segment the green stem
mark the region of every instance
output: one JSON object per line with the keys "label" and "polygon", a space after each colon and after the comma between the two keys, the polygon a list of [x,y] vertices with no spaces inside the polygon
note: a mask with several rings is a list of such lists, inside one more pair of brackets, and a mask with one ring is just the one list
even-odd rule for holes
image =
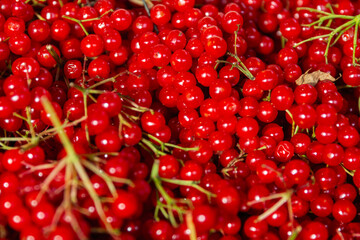
{"label": "green stem", "polygon": [[113,183],[108,175],[96,166],[89,162],[85,160],[82,161],[82,162],[84,166],[104,180],[106,184],[114,198],[117,198],[118,195],[116,189],[115,185]]}
{"label": "green stem", "polygon": [[237,36],[238,32],[240,29],[240,25],[237,25],[237,30],[235,31],[234,32],[235,37],[234,42],[234,55],[238,56],[237,53]]}
{"label": "green stem", "polygon": [[[59,168],[58,173],[67,164],[72,164],[80,178],[81,178],[84,186],[94,203],[97,212],[100,218],[103,222],[105,226],[108,230],[110,234],[114,235],[114,231],[111,225],[106,219],[106,215],[105,214],[100,200],[84,168],[81,164],[80,160],[72,144],[64,130],[60,121],[56,114],[54,109],[47,97],[43,96],[41,99],[41,102],[46,112],[50,114],[50,119],[52,123],[57,131],[62,144],[67,154],[66,159],[61,160],[56,168]],[[55,173],[54,169],[50,174],[47,179],[50,179],[49,185],[52,180],[49,176]],[[58,174],[56,172],[55,176]]]}
{"label": "green stem", "polygon": [[332,31],[336,29],[334,29],[329,27],[323,26],[314,26],[315,29],[319,29]]}
{"label": "green stem", "polygon": [[192,187],[205,194],[210,197],[216,197],[216,195],[209,191],[203,188],[198,185],[198,182],[188,180],[172,179],[164,178],[160,178],[161,181],[177,185],[186,186]]}
{"label": "green stem", "polygon": [[297,11],[304,10],[306,10],[311,12],[315,12],[326,16],[322,18],[328,17],[328,18],[324,20],[326,20],[338,18],[339,19],[351,20],[355,18],[355,16],[351,16],[341,15],[331,13],[319,10],[313,8],[303,7],[299,7],[298,6]]}
{"label": "green stem", "polygon": [[[88,116],[87,101],[87,94],[83,93],[83,97],[84,109],[84,114],[87,119]],[[89,144],[90,146],[90,136],[88,128],[88,124],[86,122],[85,125],[85,133],[87,141]]]}
{"label": "green stem", "polygon": [[114,82],[116,81],[114,77],[110,77],[112,78],[105,79],[94,84],[89,87],[89,89],[93,89],[104,84],[108,82]]}
{"label": "green stem", "polygon": [[331,45],[331,47],[335,45],[343,34],[348,30],[354,26],[349,26],[347,27],[340,32],[339,33],[337,37],[336,37],[334,41]]}
{"label": "green stem", "polygon": [[287,239],[290,240],[296,240],[298,236],[302,230],[302,228],[300,225],[296,227],[289,238]]}
{"label": "green stem", "polygon": [[102,204],[85,170],[81,164],[80,161],[74,161],[73,164],[77,172],[77,173],[82,180],[85,187],[85,188],[89,194],[94,203],[95,207],[96,210],[99,216],[106,228],[109,232],[111,235],[115,235],[115,232],[110,223],[107,221],[105,213],[103,209]]}
{"label": "green stem", "polygon": [[281,37],[281,47],[284,48],[286,43],[286,38],[282,36]]}
{"label": "green stem", "polygon": [[314,12],[319,13],[324,15],[328,15],[332,14],[324,11],[323,11],[312,8],[306,7],[300,7],[296,8],[296,11],[306,10],[310,12]]}
{"label": "green stem", "polygon": [[195,225],[193,221],[193,217],[191,212],[190,212],[186,214],[186,220],[187,226],[190,231],[190,240],[196,240],[197,238],[196,234],[196,230]]}
{"label": "green stem", "polygon": [[284,193],[277,193],[273,194],[269,196],[263,197],[260,199],[251,201],[247,203],[248,206],[252,206],[253,205],[261,202],[265,202],[270,200],[279,199],[277,198],[282,198],[284,197]]}
{"label": "green stem", "polygon": [[239,67],[241,68],[238,68],[244,70],[242,71],[250,80],[254,80],[255,78],[252,74],[248,69],[246,66],[241,60],[238,56],[231,53],[227,53],[231,56],[235,58],[240,65]]}
{"label": "green stem", "polygon": [[355,56],[357,44],[358,35],[359,19],[360,18],[356,18],[355,25],[355,29],[353,43],[353,57],[352,62],[354,67],[355,66],[356,60]]}
{"label": "green stem", "polygon": [[354,176],[354,172],[347,169],[347,167],[346,169],[342,163],[340,165],[344,170],[347,174],[353,177]]}
{"label": "green stem", "polygon": [[325,56],[325,62],[328,63],[328,58],[327,60],[328,53],[330,46],[332,38],[339,32],[343,29],[349,26],[352,26],[354,23],[353,19],[352,21],[348,21],[348,22],[336,28],[335,30],[330,33],[327,41],[327,44],[324,56]]}
{"label": "green stem", "polygon": [[50,114],[50,119],[56,130],[63,146],[69,156],[77,156],[72,144],[64,130],[60,121],[53,107],[50,102],[46,96],[41,97],[41,102],[43,106],[45,111]]}
{"label": "green stem", "polygon": [[292,190],[288,190],[287,192],[283,193],[283,194],[280,200],[275,203],[275,204],[262,214],[258,216],[259,217],[255,220],[259,222],[264,220],[277,210],[290,199],[293,192]]}
{"label": "green stem", "polygon": [[60,160],[57,165],[50,173],[46,178],[42,184],[41,187],[40,191],[37,196],[37,201],[39,201],[42,197],[46,191],[48,191],[50,185],[53,180],[60,172],[61,171],[65,168],[66,164],[66,163],[65,159],[61,160]]}
{"label": "green stem", "polygon": [[4,138],[0,138],[0,141],[5,142],[12,142],[25,141],[29,141],[32,139],[20,137],[2,137]]}
{"label": "green stem", "polygon": [[89,34],[86,29],[83,25],[80,20],[66,16],[67,15],[64,15],[61,17],[69,20],[75,22],[80,25],[80,26],[86,35],[90,35]]}
{"label": "green stem", "polygon": [[26,122],[27,122],[28,119],[24,117],[16,112],[14,112],[13,115],[14,116]]}
{"label": "green stem", "polygon": [[179,149],[185,151],[198,151],[199,149],[199,147],[189,148],[185,148],[174,144],[168,143],[164,143],[164,145],[170,147]]}
{"label": "green stem", "polygon": [[294,135],[295,127],[295,123],[292,113],[287,109],[284,111],[289,115],[292,120],[292,132],[291,130],[292,136]]}
{"label": "green stem", "polygon": [[147,136],[151,139],[155,141],[160,145],[162,153],[163,152],[166,150],[168,151],[168,149],[165,149],[165,145],[164,144],[161,140],[154,136],[150,134],[144,134]]}
{"label": "green stem", "polygon": [[44,18],[39,14],[35,12],[35,14],[34,12],[35,16],[40,20],[45,21],[47,20]]}
{"label": "green stem", "polygon": [[54,48],[51,44],[47,44],[46,47],[46,49],[55,60],[58,65],[61,65],[62,63],[60,56],[58,55]]}
{"label": "green stem", "polygon": [[312,41],[318,39],[322,38],[329,37],[330,34],[325,34],[323,35],[315,36],[304,40],[298,43],[293,46],[295,48],[300,45],[304,43]]}
{"label": "green stem", "polygon": [[160,180],[157,177],[152,179],[156,188],[164,199],[167,205],[168,206],[169,206],[168,216],[171,223],[174,227],[176,227],[178,226],[178,222],[177,224],[174,214],[173,216],[172,205],[174,205],[174,200],[170,197],[161,184]]}
{"label": "green stem", "polygon": [[149,149],[150,147],[151,152],[152,150],[153,152],[156,156],[163,156],[167,154],[163,152],[158,150],[149,140],[142,138],[141,142],[145,144]]}

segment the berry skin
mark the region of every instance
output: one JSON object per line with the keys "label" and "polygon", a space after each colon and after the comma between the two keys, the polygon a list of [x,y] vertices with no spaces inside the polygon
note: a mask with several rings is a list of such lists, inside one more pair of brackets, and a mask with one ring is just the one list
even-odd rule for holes
{"label": "berry skin", "polygon": [[171,13],[167,6],[162,4],[157,4],[151,9],[150,14],[151,20],[157,25],[163,25],[169,22],[171,18]]}
{"label": "berry skin", "polygon": [[305,183],[309,176],[310,172],[310,168],[304,161],[300,160],[292,160],[285,165],[284,174],[293,184],[301,185]]}
{"label": "berry skin", "polygon": [[324,240],[328,239],[328,230],[325,225],[319,222],[313,221],[314,222],[307,223],[307,224],[303,230],[301,231],[301,235],[302,239],[315,239]]}
{"label": "berry skin", "polygon": [[17,35],[9,38],[9,48],[12,53],[19,55],[23,55],[27,53],[30,50],[31,46],[31,42],[30,38],[25,34],[21,33]]}
{"label": "berry skin", "polygon": [[132,17],[129,11],[128,11],[124,9],[118,9],[112,13],[110,17],[111,19],[111,23],[112,27],[119,31],[122,31],[130,27],[132,21]]}
{"label": "berry skin", "polygon": [[[57,63],[53,56],[51,55],[50,51],[54,51],[58,57],[62,57],[58,48],[54,46],[49,44],[50,45],[45,45],[40,48],[37,54],[37,59],[39,63],[43,66],[48,68],[52,68],[56,66]],[[52,50],[49,50],[50,49]]]}
{"label": "berry skin", "polygon": [[215,36],[213,36],[206,41],[205,46],[205,51],[215,58],[218,58],[222,56],[226,53],[227,47],[226,41],[221,37]]}
{"label": "berry skin", "polygon": [[192,214],[193,216],[194,222],[196,229],[196,231],[200,233],[204,233],[213,228],[216,222],[216,211],[212,207],[205,205],[201,206],[199,206],[194,209]]}
{"label": "berry skin", "polygon": [[182,49],[178,49],[172,54],[170,62],[173,69],[178,72],[185,72],[189,70],[191,68],[192,64],[192,60],[191,56],[187,51]]}
{"label": "berry skin", "polygon": [[75,79],[80,77],[82,73],[82,65],[80,61],[76,60],[70,60],[65,63],[64,70],[65,76],[70,79]]}
{"label": "berry skin", "polygon": [[19,150],[13,149],[15,150],[10,150],[6,151],[2,157],[2,166],[7,170],[11,172],[15,172],[19,170],[22,166],[23,156],[20,152]]}
{"label": "berry skin", "polygon": [[195,3],[195,0],[176,0],[173,2],[173,6],[175,9],[176,10],[180,12],[185,12],[190,9],[194,7]]}
{"label": "berry skin", "polygon": [[354,205],[351,201],[347,200],[337,200],[333,206],[333,208],[332,213],[335,219],[340,222],[346,223],[350,222],[355,218],[356,214],[356,209]]}
{"label": "berry skin", "polygon": [[301,31],[301,28],[299,23],[295,19],[291,18],[289,18],[282,22],[281,21],[280,28],[281,33],[285,38],[289,39],[293,39],[296,38],[300,35]]}
{"label": "berry skin", "polygon": [[[360,39],[356,43],[354,21],[359,13],[357,1],[312,1],[253,0],[185,0],[135,1],[98,0],[91,4],[66,0],[42,0],[39,6],[28,1],[0,0],[0,139],[0,236],[5,239],[73,240],[90,238],[98,227],[105,239],[119,233],[120,240],[150,239],[154,240],[191,239],[235,240],[244,239],[353,239],[360,230],[358,219],[358,189],[360,185],[360,125],[358,99],[360,95]],[[320,81],[300,84],[298,78],[310,78],[322,72]],[[42,100],[46,97],[56,112],[45,111]],[[331,29],[341,29],[330,42]],[[323,25],[323,18],[330,18],[329,26]]]}
{"label": "berry skin", "polygon": [[272,70],[268,69],[262,71],[257,74],[255,80],[259,85],[262,90],[270,90],[274,88],[277,85],[278,79],[277,73]]}
{"label": "berry skin", "polygon": [[274,88],[271,94],[271,101],[274,105],[277,110],[285,110],[290,108],[294,100],[294,94],[292,90],[288,87],[284,85],[279,85],[275,88]]}
{"label": "berry skin", "polygon": [[0,97],[0,118],[5,118],[10,117],[13,113],[15,109],[11,106],[11,102],[5,97]]}
{"label": "berry skin", "polygon": [[222,19],[221,20],[221,24],[224,30],[228,33],[232,33],[236,31],[241,28],[243,23],[243,19],[241,15],[238,12],[234,11],[230,11],[226,13],[225,13]]}
{"label": "berry skin", "polygon": [[37,76],[40,71],[40,66],[38,62],[33,58],[27,57],[21,57],[17,59],[12,63],[12,70],[13,74],[17,76],[27,78],[25,77],[33,78]]}
{"label": "berry skin", "polygon": [[123,145],[123,139],[119,137],[118,132],[116,129],[111,129],[106,130],[101,133],[97,134],[95,138],[95,143],[101,152],[116,152],[120,150],[122,145]]}
{"label": "berry skin", "polygon": [[114,211],[115,215],[121,218],[129,218],[135,215],[138,209],[138,200],[134,194],[123,191],[119,193],[118,192],[118,196],[115,200],[112,206],[112,210]]}
{"label": "berry skin", "polygon": [[167,221],[161,220],[151,224],[150,233],[150,237],[151,235],[152,239],[171,239],[172,233],[173,233],[173,229],[171,225]]}
{"label": "berry skin", "polygon": [[73,235],[73,231],[72,231],[71,227],[66,226],[59,226],[51,232],[48,238],[49,240],[64,239],[73,240],[75,239]]}
{"label": "berry skin", "polygon": [[81,50],[84,55],[88,57],[96,57],[100,55],[104,50],[104,43],[100,36],[93,34],[86,36],[81,42]]}
{"label": "berry skin", "polygon": [[309,128],[310,128],[315,125],[316,119],[317,114],[313,107],[307,104],[303,104],[305,105],[299,105],[294,108],[293,113],[293,118],[295,122],[295,124],[304,129]]}
{"label": "berry skin", "polygon": [[263,236],[267,232],[268,228],[268,226],[266,222],[264,221],[256,221],[257,216],[251,216],[245,221],[244,226],[244,231],[246,236],[253,238],[257,238]]}
{"label": "berry skin", "polygon": [[311,211],[317,216],[321,217],[325,217],[331,214],[332,213],[333,203],[334,205],[332,198],[327,194],[321,194],[317,196],[317,198],[312,201],[311,200],[310,207]]}
{"label": "berry skin", "polygon": [[294,147],[290,142],[286,141],[280,141],[276,147],[275,152],[275,157],[278,161],[285,162],[289,161],[293,156],[294,154]]}
{"label": "berry skin", "polygon": [[142,128],[146,131],[150,133],[154,133],[159,130],[165,126],[165,119],[161,113],[156,112],[152,113],[151,112],[147,112],[143,114],[141,118],[141,122]]}
{"label": "berry skin", "polygon": [[343,79],[346,84],[352,86],[357,87],[355,86],[360,86],[360,68],[357,66],[351,66],[347,68],[346,68],[343,73]]}
{"label": "berry skin", "polygon": [[351,126],[343,126],[345,127],[341,127],[338,132],[338,140],[342,146],[347,147],[353,147],[357,145],[360,140],[359,132],[353,127]]}
{"label": "berry skin", "polygon": [[16,209],[9,214],[8,217],[8,222],[11,228],[15,229],[15,230],[19,231],[31,223],[31,218],[29,213],[27,209],[23,207],[19,207],[21,208]]}

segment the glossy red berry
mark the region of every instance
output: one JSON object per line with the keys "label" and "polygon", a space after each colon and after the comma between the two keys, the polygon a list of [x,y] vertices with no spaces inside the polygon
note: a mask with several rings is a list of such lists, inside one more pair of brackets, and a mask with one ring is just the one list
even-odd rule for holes
{"label": "glossy red berry", "polygon": [[115,200],[112,206],[112,210],[114,211],[115,215],[121,218],[129,218],[135,215],[138,209],[138,201],[137,197],[133,194],[128,192],[122,191],[118,194],[118,196]]}

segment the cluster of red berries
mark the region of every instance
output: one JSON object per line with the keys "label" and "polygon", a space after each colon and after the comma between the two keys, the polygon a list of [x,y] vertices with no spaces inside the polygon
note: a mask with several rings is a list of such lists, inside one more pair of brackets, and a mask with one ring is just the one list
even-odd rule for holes
{"label": "cluster of red berries", "polygon": [[109,239],[194,240],[288,239],[351,240],[360,238],[359,196],[360,180],[360,61],[359,17],[360,1],[340,0],[130,0],[126,1],[104,0],[91,1],[49,0],[0,0],[0,170],[0,239],[43,240]]}

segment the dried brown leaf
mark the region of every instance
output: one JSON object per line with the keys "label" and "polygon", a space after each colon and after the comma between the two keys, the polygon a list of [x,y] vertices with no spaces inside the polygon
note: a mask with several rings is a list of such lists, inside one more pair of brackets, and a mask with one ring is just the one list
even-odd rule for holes
{"label": "dried brown leaf", "polygon": [[323,72],[319,70],[311,73],[308,73],[308,71],[301,75],[295,82],[297,85],[308,84],[314,86],[320,81],[329,80],[334,82],[336,79],[328,73]]}

